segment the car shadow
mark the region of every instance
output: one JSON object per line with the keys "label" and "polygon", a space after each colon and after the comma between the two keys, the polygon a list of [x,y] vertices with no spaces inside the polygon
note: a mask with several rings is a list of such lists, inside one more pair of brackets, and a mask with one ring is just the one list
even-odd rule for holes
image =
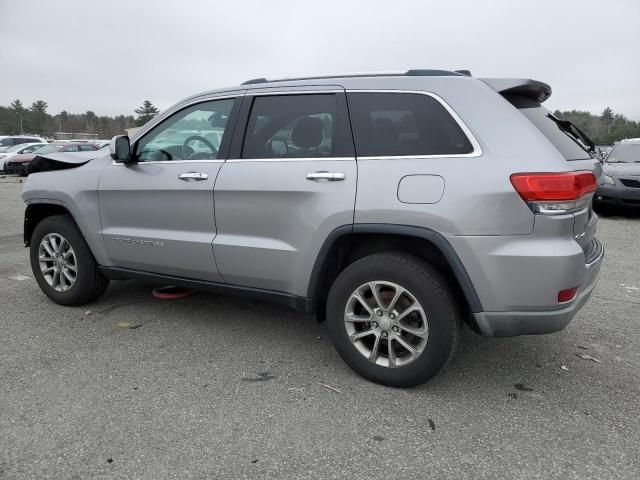
{"label": "car shadow", "polygon": [[[182,329],[198,331],[199,335],[210,336],[215,343],[219,331],[231,329],[237,334],[232,341],[257,351],[269,346],[280,351],[274,357],[286,356],[290,362],[308,366],[321,361],[324,367],[330,367],[335,378],[346,377],[357,386],[369,383],[350,370],[337,354],[331,344],[325,323],[318,323],[314,315],[299,314],[285,306],[240,297],[219,295],[208,292],[197,292],[189,297],[173,300],[154,299],[151,292],[157,285],[136,281],[113,282],[96,308],[96,314],[106,313],[123,307],[136,314],[136,323],[180,323]],[[571,347],[564,332],[549,335],[502,338],[487,338],[473,332],[464,324],[458,349],[451,362],[440,375],[423,385],[407,390],[413,392],[446,393],[473,388],[486,392],[495,389],[506,395],[517,395],[513,390],[513,384],[532,385],[554,379],[551,371],[558,371],[562,362],[558,357],[567,357],[566,349]]]}

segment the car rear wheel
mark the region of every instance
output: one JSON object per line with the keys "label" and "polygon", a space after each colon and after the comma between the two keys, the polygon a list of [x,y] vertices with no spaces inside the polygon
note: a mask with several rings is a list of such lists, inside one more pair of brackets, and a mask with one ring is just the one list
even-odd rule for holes
{"label": "car rear wheel", "polygon": [[30,250],[30,260],[33,274],[42,291],[54,302],[64,305],[81,305],[92,301],[99,297],[107,288],[109,281],[100,272],[93,256],[81,233],[71,218],[65,215],[57,215],[43,219],[35,228],[31,239]]}
{"label": "car rear wheel", "polygon": [[422,383],[433,377],[444,368],[454,353],[460,336],[461,318],[453,295],[446,281],[441,274],[421,259],[401,253],[386,253],[367,256],[348,266],[338,277],[331,288],[327,302],[327,321],[330,334],[338,352],[350,367],[364,377],[381,384],[397,387],[408,387]]}

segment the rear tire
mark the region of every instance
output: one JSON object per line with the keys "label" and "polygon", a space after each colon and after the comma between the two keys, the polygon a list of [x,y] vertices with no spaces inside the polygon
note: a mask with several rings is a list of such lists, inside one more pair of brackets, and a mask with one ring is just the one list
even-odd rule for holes
{"label": "rear tire", "polygon": [[409,387],[425,382],[439,373],[449,362],[456,350],[461,330],[461,317],[453,294],[445,278],[428,263],[416,257],[401,253],[384,253],[370,255],[355,262],[342,271],[331,287],[327,302],[327,320],[329,333],[339,354],[352,369],[365,378],[381,384],[396,387]]}
{"label": "rear tire", "polygon": [[96,299],[102,295],[108,286],[109,280],[102,275],[94,258],[80,231],[70,216],[66,215],[58,215],[44,218],[35,228],[31,237],[30,250],[30,261],[33,274],[42,291],[54,302],[63,305],[72,306],[86,304]]}

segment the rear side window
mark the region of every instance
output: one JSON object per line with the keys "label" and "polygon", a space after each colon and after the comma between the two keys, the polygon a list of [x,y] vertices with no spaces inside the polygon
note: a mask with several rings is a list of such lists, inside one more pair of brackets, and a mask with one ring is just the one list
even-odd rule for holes
{"label": "rear side window", "polygon": [[348,98],[357,155],[362,156],[410,156],[433,155],[461,155],[473,152],[473,146],[456,121],[439,101],[429,95],[408,93],[388,93],[354,92],[348,94]]}
{"label": "rear side window", "polygon": [[526,97],[519,95],[511,95],[507,94],[503,96],[513,105],[529,120],[535,125],[546,138],[550,141],[566,160],[580,160],[593,158],[585,146],[568,134],[563,131],[558,124],[550,117],[551,113],[539,103]]}
{"label": "rear side window", "polygon": [[241,158],[253,159],[284,158],[310,158],[339,156],[338,125],[338,108],[335,94],[301,94],[299,95],[272,95],[255,98],[247,126]]}

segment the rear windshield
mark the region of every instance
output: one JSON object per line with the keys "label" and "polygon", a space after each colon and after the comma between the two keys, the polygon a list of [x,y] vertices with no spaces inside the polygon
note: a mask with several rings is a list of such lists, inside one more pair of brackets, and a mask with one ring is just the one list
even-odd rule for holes
{"label": "rear windshield", "polygon": [[563,156],[567,161],[576,160],[580,160],[593,158],[593,156],[583,144],[567,133],[551,118],[551,113],[537,102],[525,97],[518,95],[505,95],[505,98],[511,103],[541,131]]}

